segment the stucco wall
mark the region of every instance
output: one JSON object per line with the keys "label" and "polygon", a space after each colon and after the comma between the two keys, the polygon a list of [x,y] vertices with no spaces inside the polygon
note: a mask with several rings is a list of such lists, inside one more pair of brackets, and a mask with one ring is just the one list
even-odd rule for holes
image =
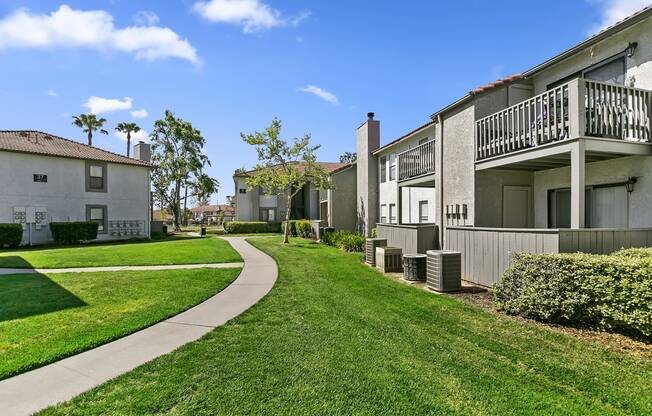
{"label": "stucco wall", "polygon": [[[636,156],[615,159],[587,164],[585,171],[585,182],[587,186],[626,182],[628,177],[638,177],[634,192],[629,195],[629,228],[639,228],[652,227],[652,156]],[[534,203],[535,227],[544,228],[548,226],[548,190],[570,187],[570,167],[560,168],[535,172],[533,177],[534,189]]]}
{"label": "stucco wall", "polygon": [[339,230],[347,230],[351,231],[355,230],[356,222],[356,203],[357,167],[354,165],[351,167],[331,175],[331,180],[335,189],[327,191],[331,198],[329,201],[329,225]]}
{"label": "stucco wall", "polygon": [[[475,226],[484,227],[503,227],[503,190],[505,186],[533,186],[533,173],[526,171],[485,170],[477,172],[475,180],[476,187],[475,192],[476,197],[475,202]],[[533,218],[534,213],[530,211],[530,218]]]}
{"label": "stucco wall", "polygon": [[[144,222],[145,234],[149,235],[150,204],[149,197],[149,170],[145,167],[107,163],[107,192],[86,192],[85,181],[85,160],[80,160],[7,152],[0,152],[0,223],[13,223],[13,207],[43,207],[47,209],[47,221],[86,221],[86,205],[107,205],[107,221],[116,220],[135,220]],[[34,243],[47,242],[51,237],[49,227],[45,227],[41,230],[32,234]],[[47,174],[47,183],[38,183],[33,181],[33,174]],[[100,234],[97,239],[104,240],[115,238],[109,234]]]}
{"label": "stucco wall", "polygon": [[380,124],[378,120],[374,120],[371,118],[358,127],[356,134],[357,168],[356,191],[356,226],[358,231],[367,236],[371,236],[371,230],[378,219],[378,200],[379,196],[378,179],[378,158],[372,154],[380,145]]}
{"label": "stucco wall", "polygon": [[629,42],[638,42],[638,46],[632,58],[626,58],[627,70],[627,77],[633,76],[635,80],[635,87],[647,89],[652,89],[652,19],[649,18],[602,41],[590,48],[584,50],[533,77],[536,94],[544,92],[549,84],[554,82],[621,52],[625,50]]}

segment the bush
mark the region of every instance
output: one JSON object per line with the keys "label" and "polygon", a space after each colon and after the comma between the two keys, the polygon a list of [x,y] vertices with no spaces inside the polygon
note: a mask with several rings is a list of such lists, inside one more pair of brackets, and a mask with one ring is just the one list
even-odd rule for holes
{"label": "bush", "polygon": [[[288,231],[288,235],[296,237],[309,238],[314,238],[314,231],[311,224],[309,220],[304,219],[302,220],[290,220],[288,223],[289,227]],[[282,229],[282,233],[285,228],[285,222],[283,222]]]}
{"label": "bush", "polygon": [[[296,237],[298,235],[296,227],[296,220],[290,220],[288,223],[288,235]],[[285,220],[282,224],[282,231],[280,232],[284,232],[286,223]]]}
{"label": "bush", "polygon": [[623,249],[614,253],[613,255],[616,256],[628,258],[644,259],[648,258],[652,258],[652,248],[632,248],[628,249]]}
{"label": "bush", "polygon": [[23,230],[21,224],[5,223],[0,223],[0,248],[5,247],[3,246],[15,247],[19,246],[22,240]]}
{"label": "bush", "polygon": [[515,254],[511,266],[498,284],[493,287],[496,306],[507,313],[520,315],[546,322],[582,325],[652,336],[652,257],[643,255],[640,250],[625,250],[612,255],[570,254]]}
{"label": "bush", "polygon": [[95,222],[87,221],[83,222],[50,222],[50,228],[54,241],[59,244],[75,244],[95,240],[97,237],[99,224]]}
{"label": "bush", "polygon": [[364,236],[346,231],[336,231],[334,232],[326,233],[322,236],[321,241],[328,245],[336,247],[348,252],[363,252],[365,247],[365,240]]}
{"label": "bush", "polygon": [[261,233],[281,233],[281,222],[254,222],[234,221],[224,222],[224,230],[226,234],[238,234]]}

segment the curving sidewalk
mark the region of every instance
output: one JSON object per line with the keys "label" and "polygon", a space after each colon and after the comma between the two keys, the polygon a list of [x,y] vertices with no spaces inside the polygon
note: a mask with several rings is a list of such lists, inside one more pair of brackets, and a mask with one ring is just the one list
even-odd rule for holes
{"label": "curving sidewalk", "polygon": [[14,377],[0,381],[0,414],[4,416],[17,415],[27,415],[72,398],[90,389],[199,338],[247,310],[267,294],[275,284],[278,273],[277,265],[273,259],[245,241],[245,237],[231,237],[226,239],[243,258],[244,266],[238,278],[224,290],[200,304],[171,318],[135,333],[96,348]]}

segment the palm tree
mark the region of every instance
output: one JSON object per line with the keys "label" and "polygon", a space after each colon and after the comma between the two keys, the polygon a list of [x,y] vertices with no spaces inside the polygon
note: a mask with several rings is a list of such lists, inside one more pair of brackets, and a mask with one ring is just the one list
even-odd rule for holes
{"label": "palm tree", "polygon": [[115,130],[122,133],[125,133],[127,137],[127,157],[129,157],[130,153],[131,134],[139,132],[142,129],[134,123],[120,122],[115,129]]}
{"label": "palm tree", "polygon": [[92,114],[81,114],[78,116],[73,116],[73,124],[78,127],[82,128],[82,132],[87,133],[88,141],[88,145],[92,147],[92,139],[94,131],[99,131],[100,133],[108,135],[108,131],[102,128],[106,122],[106,118],[100,118],[98,119],[96,115]]}

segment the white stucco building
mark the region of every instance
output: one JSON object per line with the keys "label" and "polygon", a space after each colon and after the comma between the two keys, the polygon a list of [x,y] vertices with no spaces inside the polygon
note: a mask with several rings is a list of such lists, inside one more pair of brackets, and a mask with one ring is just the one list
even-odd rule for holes
{"label": "white stucco building", "polygon": [[150,237],[150,145],[141,142],[135,145],[134,158],[130,158],[77,142],[38,131],[0,131],[0,223],[21,223],[23,227],[23,244],[38,244],[50,241],[52,236],[49,227],[49,222],[86,221],[95,221],[99,223],[98,240],[105,240]]}

